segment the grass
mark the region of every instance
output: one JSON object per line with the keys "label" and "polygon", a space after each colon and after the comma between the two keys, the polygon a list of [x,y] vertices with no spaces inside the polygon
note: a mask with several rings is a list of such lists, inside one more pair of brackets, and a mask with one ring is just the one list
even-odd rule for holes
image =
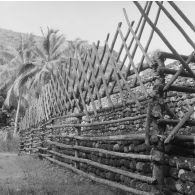
{"label": "grass", "polygon": [[46,160],[40,160],[39,158],[28,155],[17,156],[19,140],[19,138],[15,138],[6,140],[0,135],[0,195],[126,195],[126,193],[97,183],[82,177],[66,169],[50,163]]}
{"label": "grass", "polygon": [[[5,179],[3,183],[0,176],[0,194],[3,195],[64,195],[125,195],[126,193],[117,190],[94,182],[84,178],[68,170],[52,164],[45,160],[40,160],[37,158],[27,155],[21,156],[15,156],[15,160],[11,159],[10,160],[13,164],[14,167],[13,170],[17,169],[19,171],[16,173],[10,173],[10,178]],[[0,165],[1,167],[1,160]]]}
{"label": "grass", "polygon": [[19,139],[18,137],[6,140],[5,141],[3,137],[0,137],[0,152],[18,152]]}

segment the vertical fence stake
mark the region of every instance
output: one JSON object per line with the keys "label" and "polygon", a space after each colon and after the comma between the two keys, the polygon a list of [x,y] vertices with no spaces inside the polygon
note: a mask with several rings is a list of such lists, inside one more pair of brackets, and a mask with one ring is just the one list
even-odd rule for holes
{"label": "vertical fence stake", "polygon": [[153,146],[151,152],[153,156],[158,156],[159,160],[159,162],[154,162],[153,165],[153,177],[157,180],[157,184],[159,191],[163,192],[164,180],[164,140],[159,139],[160,136],[161,138],[164,134],[165,128],[165,126],[160,125],[157,123],[158,119],[162,118],[164,113],[165,113],[163,97],[164,91],[163,93],[163,89],[165,82],[165,75],[160,73],[159,69],[165,66],[163,61],[158,57],[160,56],[154,56],[156,57],[154,66],[153,67],[155,73],[157,78],[153,88],[154,92],[151,113],[151,120],[152,118],[151,124],[153,127],[153,133],[151,134],[158,135],[159,135],[158,140],[157,144]]}
{"label": "vertical fence stake", "polygon": [[[76,127],[76,133],[78,136],[81,135],[81,127]],[[80,163],[79,162],[75,162],[75,166],[78,170],[80,168],[79,165]],[[79,157],[79,153],[78,150],[75,150],[75,157],[78,158]],[[79,140],[75,139],[75,146],[78,146],[79,144]],[[79,123],[79,125],[82,121],[82,117],[79,117],[77,123]]]}

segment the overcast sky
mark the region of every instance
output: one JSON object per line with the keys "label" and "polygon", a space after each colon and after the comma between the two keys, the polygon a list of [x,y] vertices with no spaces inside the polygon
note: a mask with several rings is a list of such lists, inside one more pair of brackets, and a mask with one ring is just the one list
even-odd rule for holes
{"label": "overcast sky", "polygon": [[[0,2],[0,27],[13,30],[18,32],[33,33],[41,36],[40,27],[46,28],[47,26],[58,29],[66,35],[67,39],[74,39],[79,37],[90,42],[97,42],[98,39],[103,43],[107,33],[111,33],[112,37],[117,27],[118,22],[122,21],[124,34],[126,29],[127,24],[126,24],[123,13],[122,8],[126,8],[130,20],[134,20],[137,22],[140,15],[138,10],[132,2],[36,2]],[[160,29],[180,52],[188,54],[193,51],[192,49],[180,35],[173,25],[169,22],[164,14],[161,14],[161,18],[159,22]],[[195,23],[195,2],[178,2],[177,4],[191,20],[191,21]],[[166,48],[160,42],[156,35],[150,49],[152,50],[158,48],[165,50]],[[187,33],[195,40],[195,36],[187,26],[183,25]],[[155,3],[153,3],[153,7],[151,13],[151,18],[153,18],[157,7]],[[171,6],[166,2],[166,8]],[[178,21],[183,21],[178,17],[177,15]],[[145,33],[145,39],[149,36]],[[172,14],[176,17],[176,13]]]}

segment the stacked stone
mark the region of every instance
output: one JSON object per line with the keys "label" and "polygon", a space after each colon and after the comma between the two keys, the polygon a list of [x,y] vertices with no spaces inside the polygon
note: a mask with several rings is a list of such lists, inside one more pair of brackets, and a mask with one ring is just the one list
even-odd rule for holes
{"label": "stacked stone", "polygon": [[[82,128],[82,135],[88,135],[95,136],[100,135],[98,136],[105,135],[116,135],[132,133],[143,133],[145,130],[145,126],[146,118],[136,120],[132,121],[128,121],[117,123],[106,125],[87,127]],[[139,107],[134,103],[128,104],[124,106],[119,106],[121,107],[111,109],[107,111],[98,113],[98,116],[94,117],[96,116],[91,115],[90,117],[92,118],[93,122],[107,121],[114,120],[127,117],[133,117],[138,116],[144,114],[146,114],[147,110],[146,103],[147,105],[147,101],[143,101],[142,103],[141,101],[141,107]]]}
{"label": "stacked stone", "polygon": [[[144,160],[141,160],[119,157],[112,155],[102,153],[98,152],[91,152],[79,150],[78,153],[78,157],[82,159],[87,159],[92,161],[113,167],[113,169],[116,168],[129,172],[145,176],[152,177],[152,167],[153,167],[152,163]],[[138,141],[134,140],[128,141],[86,141],[79,141],[79,146],[83,146],[85,147],[102,149],[108,151],[114,151],[112,152],[139,154],[144,154],[149,155],[151,148],[147,146],[143,140]],[[84,163],[79,163],[79,169],[94,176],[106,179],[117,182],[136,189],[150,192],[155,190],[155,185],[150,184],[139,180],[128,177],[100,168]],[[57,150],[54,146],[51,150],[56,151],[62,154],[65,154],[71,156],[75,154],[73,149],[63,149],[61,148]],[[62,138],[57,142],[62,144],[71,145],[75,145],[75,140],[71,138]],[[70,164],[74,164],[71,160],[55,156],[55,159]]]}
{"label": "stacked stone", "polygon": [[180,156],[183,154],[181,154],[176,156],[172,155],[168,157],[167,163],[169,167],[167,171],[167,174],[165,178],[165,185],[167,189],[167,194],[193,195],[195,194],[195,160],[193,156],[192,158],[193,155]]}

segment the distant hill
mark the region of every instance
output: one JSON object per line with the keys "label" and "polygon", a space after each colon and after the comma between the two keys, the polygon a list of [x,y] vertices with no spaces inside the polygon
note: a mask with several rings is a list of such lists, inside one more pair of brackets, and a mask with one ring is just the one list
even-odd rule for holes
{"label": "distant hill", "polygon": [[[14,48],[17,48],[21,40],[21,34],[24,38],[28,36],[28,34],[26,33],[14,32],[14,31],[1,28],[0,29],[0,65],[3,65],[5,60],[4,61],[5,56],[7,59],[12,59],[13,57],[12,55],[8,55],[9,51],[10,51]],[[35,41],[38,43],[40,43],[42,39],[43,38],[39,36],[35,36]]]}
{"label": "distant hill", "polygon": [[[25,36],[29,35],[26,33],[14,32],[14,31],[1,28],[0,29],[0,47],[12,47],[16,48],[18,45],[21,39],[21,35],[25,37]],[[42,40],[42,37],[38,36],[35,36],[35,40],[38,42]]]}

